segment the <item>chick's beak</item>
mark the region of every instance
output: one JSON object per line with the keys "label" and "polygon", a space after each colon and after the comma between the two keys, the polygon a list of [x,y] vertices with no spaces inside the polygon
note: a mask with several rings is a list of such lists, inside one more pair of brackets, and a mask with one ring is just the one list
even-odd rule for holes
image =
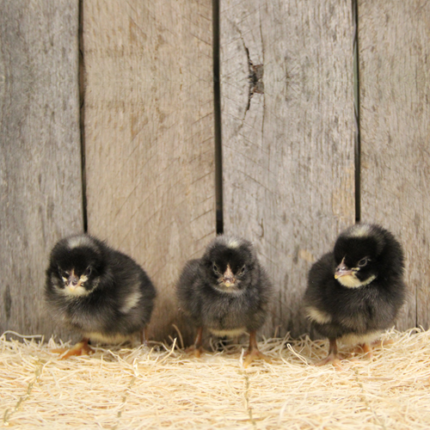
{"label": "chick's beak", "polygon": [[235,285],[236,281],[235,277],[229,265],[228,264],[227,269],[223,276],[223,284],[227,287],[231,287]]}
{"label": "chick's beak", "polygon": [[341,263],[337,266],[335,273],[334,278],[337,279],[343,276],[353,275],[354,273],[354,271],[347,267],[344,262],[344,258]]}
{"label": "chick's beak", "polygon": [[73,290],[74,289],[78,286],[79,282],[79,278],[76,276],[72,274],[68,279],[68,283],[67,286]]}

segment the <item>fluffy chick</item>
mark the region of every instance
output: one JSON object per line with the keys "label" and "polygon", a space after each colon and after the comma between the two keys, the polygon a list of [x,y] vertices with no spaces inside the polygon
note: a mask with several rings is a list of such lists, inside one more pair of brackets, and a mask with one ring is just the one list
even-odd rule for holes
{"label": "fluffy chick", "polygon": [[181,309],[197,329],[197,335],[193,349],[198,357],[202,349],[202,333],[205,326],[211,334],[220,337],[236,337],[247,331],[250,335],[249,347],[245,363],[245,368],[257,357],[265,358],[258,349],[256,338],[256,333],[264,324],[269,308],[272,291],[272,285],[265,271],[259,262],[251,243],[243,239],[228,235],[220,235],[209,244],[202,258],[189,261],[184,268],[177,285],[177,296]]}
{"label": "fluffy chick", "polygon": [[66,354],[63,358],[73,355],[79,355],[92,351],[88,345],[89,339],[109,343],[119,343],[130,339],[139,332],[141,339],[145,343],[146,328],[152,314],[156,291],[147,274],[136,262],[126,255],[109,247],[103,242],[88,235],[82,234],[61,239],[51,251],[49,266],[46,272],[45,296],[48,307],[55,319],[82,334],[83,340]]}
{"label": "fluffy chick", "polygon": [[332,361],[335,366],[339,366],[339,359],[337,349],[337,340],[360,345],[363,350],[371,355],[370,343],[378,338],[381,332],[392,325],[404,301],[406,287],[403,280],[404,266],[404,257],[401,245],[390,232],[380,226],[368,224],[358,224],[349,228],[338,236],[333,252],[327,253],[313,265],[309,273],[308,284],[304,299],[306,312],[317,332],[329,339],[330,344],[327,358],[316,364],[323,365]]}

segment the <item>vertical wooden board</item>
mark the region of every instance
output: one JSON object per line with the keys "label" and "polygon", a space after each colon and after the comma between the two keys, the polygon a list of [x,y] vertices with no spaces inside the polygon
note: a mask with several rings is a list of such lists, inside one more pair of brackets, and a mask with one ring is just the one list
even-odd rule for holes
{"label": "vertical wooden board", "polygon": [[0,172],[0,331],[12,330],[25,334],[40,334],[49,335],[57,331],[45,311],[43,291],[50,249],[62,236],[83,231],[79,114],[78,71],[78,1],[56,1],[30,2],[23,0],[18,1],[0,1],[0,125],[1,129]]}
{"label": "vertical wooden board", "polygon": [[134,1],[103,1],[92,0],[84,2],[84,54],[86,85],[85,100],[86,165],[89,232],[107,241],[111,245],[130,255],[142,265],[156,284],[159,294],[151,326],[151,336],[161,340],[173,332],[172,323],[178,324],[186,338],[186,324],[176,322],[178,313],[175,295],[175,284],[184,263],[189,259],[201,256],[206,245],[215,235],[214,122],[212,64],[212,1],[183,0],[179,1],[158,0],[150,2]]}
{"label": "vertical wooden board", "polygon": [[264,332],[272,336],[277,327],[280,335],[290,330],[295,336],[305,331],[306,324],[300,307],[307,280],[307,274],[313,262],[331,248],[339,231],[355,222],[354,139],[355,124],[353,102],[353,45],[352,7],[350,1],[333,0],[321,2],[316,0],[296,1],[253,1],[226,0],[221,2],[220,24],[221,28],[221,80],[224,230],[242,235],[253,241],[277,289],[273,317]]}
{"label": "vertical wooden board", "polygon": [[429,156],[430,114],[430,3],[418,0],[401,1],[358,1],[360,86],[361,170],[362,219],[377,222],[391,230],[403,244],[406,256],[406,278],[409,289],[408,303],[398,322],[399,329],[406,329],[417,325],[430,326],[430,271],[429,267],[430,247],[430,160]]}

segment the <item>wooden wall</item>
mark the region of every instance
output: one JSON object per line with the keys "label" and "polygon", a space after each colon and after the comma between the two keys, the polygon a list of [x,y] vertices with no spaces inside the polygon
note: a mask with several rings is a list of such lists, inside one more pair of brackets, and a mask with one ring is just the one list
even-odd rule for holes
{"label": "wooden wall", "polygon": [[26,0],[2,1],[0,3],[0,251],[0,331],[13,330],[28,334],[52,334],[55,326],[44,308],[43,289],[49,252],[56,241],[65,235],[83,231],[80,134],[79,128],[78,63],[78,1],[48,0],[30,2]]}
{"label": "wooden wall", "polygon": [[408,304],[402,317],[401,327],[406,328],[416,324],[430,327],[430,114],[430,3],[416,0],[376,2],[369,0],[358,2],[359,36],[361,164],[361,192],[362,218],[377,221],[395,232],[403,244],[406,252],[406,278],[409,288]]}
{"label": "wooden wall", "polygon": [[256,246],[277,288],[273,319],[266,332],[271,336],[278,325],[280,336],[290,331],[297,335],[305,329],[305,321],[299,305],[307,282],[307,273],[314,261],[327,251],[339,231],[355,222],[354,150],[353,59],[351,3],[342,1],[299,0],[295,1],[221,1],[221,70],[224,219],[225,230],[235,232],[251,239]]}
{"label": "wooden wall", "polygon": [[[9,329],[28,334],[66,334],[54,328],[43,307],[44,274],[50,249],[61,236],[85,230],[83,220],[87,219],[88,231],[134,257],[147,271],[160,291],[152,326],[152,336],[159,339],[175,335],[174,322],[189,342],[192,334],[178,317],[173,285],[185,261],[201,255],[206,245],[216,235],[216,170],[222,171],[223,231],[245,235],[254,243],[273,280],[277,291],[273,314],[264,331],[266,335],[300,334],[307,328],[299,307],[310,265],[332,246],[338,232],[360,217],[363,221],[378,222],[392,230],[405,245],[409,299],[397,327],[430,326],[428,189],[429,177],[429,85],[430,5],[422,0],[391,1],[337,0],[214,0],[220,15],[213,18],[213,0],[99,1],[95,0],[0,1],[0,142],[0,332]],[[358,87],[354,98],[354,41],[358,41]],[[219,59],[221,98],[213,88]],[[79,26],[81,30],[82,74],[78,79]],[[79,128],[79,81],[83,101],[81,113],[82,137]],[[216,160],[217,151],[222,151],[222,170]],[[220,141],[214,142],[220,127]]]}
{"label": "wooden wall", "polygon": [[158,0],[149,2],[92,0],[83,2],[83,40],[86,84],[85,103],[85,140],[86,152],[88,231],[134,257],[145,269],[154,281],[159,292],[158,302],[153,316],[152,337],[160,338],[173,334],[172,323],[176,322],[184,336],[187,325],[176,321],[178,315],[175,297],[175,284],[183,265],[188,259],[200,256],[208,242],[215,236],[214,110],[212,70],[212,0]]}

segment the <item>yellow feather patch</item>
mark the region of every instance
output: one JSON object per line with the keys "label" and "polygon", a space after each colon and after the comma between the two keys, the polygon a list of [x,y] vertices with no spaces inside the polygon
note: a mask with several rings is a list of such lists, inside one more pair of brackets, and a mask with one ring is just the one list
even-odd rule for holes
{"label": "yellow feather patch", "polygon": [[361,335],[351,334],[345,335],[339,339],[344,343],[347,344],[369,344],[376,340],[380,337],[381,333],[380,331],[375,331],[377,332],[373,332]]}
{"label": "yellow feather patch", "polygon": [[361,281],[354,275],[347,275],[337,278],[337,279],[342,285],[348,288],[359,288],[367,285],[371,283],[371,282],[377,277],[373,275],[367,279],[363,281]]}
{"label": "yellow feather patch", "polygon": [[246,330],[245,326],[240,328],[229,330],[217,330],[209,328],[209,331],[216,336],[221,337],[227,336],[228,337],[234,337],[239,336],[245,332]]}
{"label": "yellow feather patch", "polygon": [[314,307],[308,307],[305,309],[307,313],[307,317],[311,320],[316,322],[320,324],[326,324],[330,322],[331,322],[332,318],[331,317],[328,313],[321,311]]}

